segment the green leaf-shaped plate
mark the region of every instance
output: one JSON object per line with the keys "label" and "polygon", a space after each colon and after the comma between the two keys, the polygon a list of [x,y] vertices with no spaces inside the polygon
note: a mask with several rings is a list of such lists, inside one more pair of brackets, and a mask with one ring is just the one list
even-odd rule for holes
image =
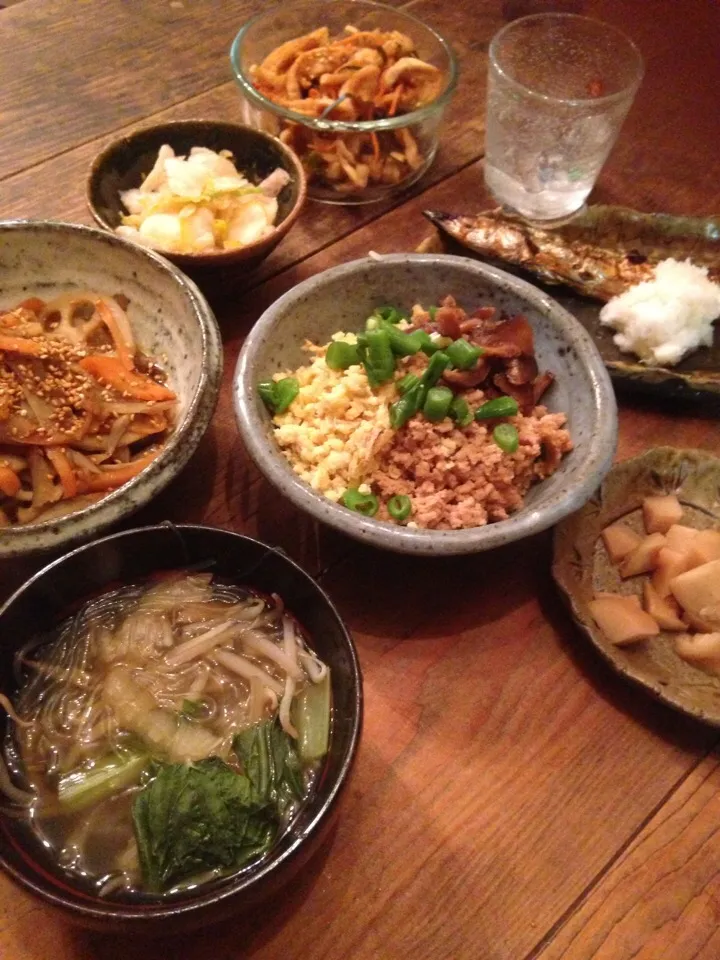
{"label": "green leaf-shaped plate", "polygon": [[628,208],[596,205],[562,226],[540,229],[498,209],[469,217],[426,211],[426,215],[439,229],[425,240],[418,250],[462,254],[490,262],[539,286],[576,317],[593,338],[616,386],[658,396],[698,398],[713,394],[720,397],[720,321],[716,326],[714,346],[696,350],[671,369],[638,363],[631,354],[622,353],[613,342],[614,331],[600,325],[599,315],[604,299],[645,278],[651,266],[665,258],[687,259],[707,267],[713,280],[720,278],[720,216],[703,218],[641,213]]}

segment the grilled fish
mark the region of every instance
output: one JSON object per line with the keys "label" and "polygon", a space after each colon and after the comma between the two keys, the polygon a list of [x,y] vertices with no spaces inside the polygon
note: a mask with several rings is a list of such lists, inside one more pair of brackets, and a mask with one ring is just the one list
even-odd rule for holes
{"label": "grilled fish", "polygon": [[425,210],[423,214],[443,232],[465,246],[483,255],[517,265],[535,274],[546,282],[568,285],[584,295],[605,301],[623,292],[629,287],[652,277],[655,264],[669,256],[679,260],[690,258],[696,265],[709,268],[709,278],[720,282],[720,217],[696,218],[644,213],[621,207],[596,205],[562,226],[543,229],[505,212],[501,208],[467,216]]}

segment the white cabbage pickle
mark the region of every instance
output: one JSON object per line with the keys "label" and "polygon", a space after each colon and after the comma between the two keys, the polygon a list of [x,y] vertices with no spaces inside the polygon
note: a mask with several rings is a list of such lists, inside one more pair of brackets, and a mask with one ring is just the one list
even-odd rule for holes
{"label": "white cabbage pickle", "polygon": [[160,251],[191,254],[237,249],[255,243],[273,232],[278,214],[278,195],[290,179],[288,172],[279,167],[259,184],[254,184],[236,168],[228,151],[215,152],[205,147],[193,147],[188,156],[177,156],[169,145],[162,145],[152,169],[139,187],[121,192],[120,197],[127,212],[116,230],[117,234]]}

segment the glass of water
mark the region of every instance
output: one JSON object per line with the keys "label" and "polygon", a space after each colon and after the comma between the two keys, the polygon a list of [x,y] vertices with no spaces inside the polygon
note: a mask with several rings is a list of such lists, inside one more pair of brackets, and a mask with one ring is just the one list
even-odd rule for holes
{"label": "glass of water", "polygon": [[567,218],[581,209],[615,141],[643,76],[643,60],[637,48],[622,32],[605,23],[575,14],[549,13],[529,16],[513,21],[498,32],[490,43],[486,132],[485,178],[488,188],[499,202],[531,220],[548,221]]}

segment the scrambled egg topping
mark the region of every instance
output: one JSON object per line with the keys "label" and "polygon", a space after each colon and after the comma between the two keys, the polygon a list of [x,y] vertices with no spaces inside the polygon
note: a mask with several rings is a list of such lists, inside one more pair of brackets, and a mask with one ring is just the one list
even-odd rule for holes
{"label": "scrambled egg topping", "polygon": [[[360,365],[354,365],[343,371],[332,370],[325,363],[327,345],[319,347],[307,342],[303,348],[314,355],[312,362],[291,373],[299,382],[299,393],[287,411],[274,417],[275,438],[297,474],[314,489],[337,502],[348,487],[357,486],[358,480],[369,472],[371,464],[379,450],[392,435],[389,419],[388,396],[394,392],[393,383],[387,384],[375,392],[371,389],[364,368]],[[332,339],[355,343],[356,335],[337,333]],[[288,374],[276,374],[276,381]]]}

